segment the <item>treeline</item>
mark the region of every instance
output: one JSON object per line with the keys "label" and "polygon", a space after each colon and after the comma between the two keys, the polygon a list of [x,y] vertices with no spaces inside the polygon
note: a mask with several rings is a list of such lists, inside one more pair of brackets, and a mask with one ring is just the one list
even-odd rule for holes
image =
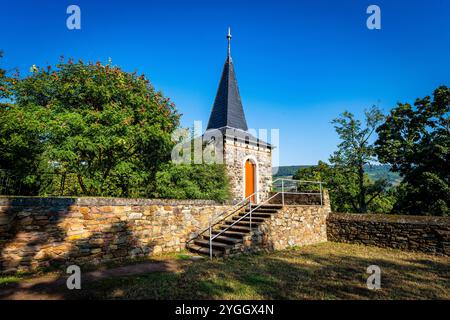
{"label": "treeline", "polygon": [[[450,216],[450,187],[449,183],[450,171],[450,88],[442,86],[433,91],[433,95],[418,99],[412,105],[408,103],[400,103],[384,116],[375,106],[366,111],[364,121],[356,119],[352,113],[346,111],[338,118],[332,121],[340,140],[336,150],[330,157],[327,163],[319,161],[318,165],[299,169],[293,178],[303,180],[322,180],[329,190],[333,211],[365,213],[367,212]],[[373,163],[379,163],[389,165],[392,172],[399,174],[400,178],[395,184],[386,177],[372,175],[372,180],[365,169]],[[375,142],[371,142],[377,133]]]}
{"label": "treeline", "polygon": [[223,167],[216,165],[192,165],[174,166],[170,161],[173,144],[170,136],[179,126],[179,114],[171,100],[154,88],[145,76],[126,72],[111,64],[75,62],[63,60],[55,66],[32,67],[29,76],[21,78],[17,75],[10,75],[0,68],[0,189],[0,193],[37,196],[44,195],[195,198],[222,200],[228,199],[227,180]]}
{"label": "treeline", "polygon": [[[365,174],[366,172],[371,180],[377,180],[383,178],[387,179],[390,184],[395,185],[399,184],[401,180],[399,173],[391,171],[391,166],[389,165],[371,164],[373,165],[365,165],[364,168]],[[285,166],[275,167],[274,170],[276,172],[274,175],[274,179],[282,177],[292,177],[296,174],[299,169],[305,169],[314,165],[296,165],[294,166]]]}

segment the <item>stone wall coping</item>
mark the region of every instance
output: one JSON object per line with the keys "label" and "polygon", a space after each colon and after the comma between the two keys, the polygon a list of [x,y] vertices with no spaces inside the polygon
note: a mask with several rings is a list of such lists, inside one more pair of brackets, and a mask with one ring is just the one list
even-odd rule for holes
{"label": "stone wall coping", "polygon": [[80,198],[72,197],[0,197],[0,206],[7,206],[11,205],[16,206],[27,206],[31,205],[36,206],[68,206],[72,205],[87,206],[135,206],[158,205],[176,206],[181,205],[207,205],[222,206],[227,205],[211,200],[190,200],[168,199],[125,198],[114,198],[92,197],[78,197]]}
{"label": "stone wall coping", "polygon": [[328,219],[342,220],[349,221],[364,221],[378,223],[376,222],[387,223],[409,224],[428,225],[439,225],[450,226],[450,217],[430,216],[406,215],[380,214],[368,214],[346,213],[330,213]]}
{"label": "stone wall coping", "polygon": [[311,207],[325,207],[323,208],[327,207],[325,205],[315,204],[285,204],[284,207],[302,207],[306,208]]}

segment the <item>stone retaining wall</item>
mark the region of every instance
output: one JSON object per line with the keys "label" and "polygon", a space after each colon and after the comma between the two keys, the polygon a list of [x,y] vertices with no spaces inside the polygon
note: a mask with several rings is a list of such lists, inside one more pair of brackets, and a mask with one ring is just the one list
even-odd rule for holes
{"label": "stone retaining wall", "polygon": [[401,249],[437,254],[450,255],[450,217],[444,217],[415,216],[395,215],[367,214],[354,214],[332,213],[327,220],[327,236],[329,241],[352,243],[357,243],[382,247]]}
{"label": "stone retaining wall", "polygon": [[237,247],[235,251],[239,252],[246,251],[261,251],[282,250],[290,247],[294,247],[315,244],[327,241],[327,231],[326,224],[327,218],[331,210],[328,192],[325,189],[323,197],[323,205],[285,205],[263,223],[259,227],[253,234],[245,238],[242,246]]}
{"label": "stone retaining wall", "polygon": [[327,207],[318,205],[314,206],[294,205],[296,206],[285,206],[275,215],[260,227],[259,233],[255,233],[252,241],[262,241],[262,247],[277,250],[281,250],[292,247],[314,244],[327,241],[326,224],[327,217],[330,210]]}
{"label": "stone retaining wall", "polygon": [[0,272],[28,271],[41,267],[72,264],[97,263],[130,258],[149,256],[163,252],[175,252],[184,249],[186,241],[208,225],[208,220],[211,215],[225,210],[229,206],[223,206],[212,201],[194,200],[190,201],[143,199],[78,198],[0,198]]}

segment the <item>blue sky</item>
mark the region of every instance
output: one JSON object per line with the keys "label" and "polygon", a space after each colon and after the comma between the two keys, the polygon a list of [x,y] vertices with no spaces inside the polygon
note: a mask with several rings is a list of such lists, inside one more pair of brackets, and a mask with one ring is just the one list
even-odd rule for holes
{"label": "blue sky", "polygon": [[[0,0],[0,48],[6,53],[1,66],[7,69],[18,67],[24,76],[33,64],[40,66],[57,63],[61,55],[78,59],[107,62],[108,58],[126,70],[145,73],[156,87],[173,100],[183,115],[182,126],[192,126],[194,120],[201,120],[206,125],[217,88],[226,53],[226,32],[229,25],[232,29],[232,55],[249,128],[280,129],[279,157],[281,165],[313,164],[326,159],[335,149],[338,141],[330,121],[345,110],[361,115],[364,109],[376,104],[387,111],[399,101],[413,102],[415,98],[431,94],[432,90],[442,84],[450,85],[450,0],[420,1],[349,1],[233,1],[81,1],[77,0],[7,1]],[[71,3],[81,7],[81,30],[70,31],[66,27],[66,9]],[[366,26],[366,7],[376,3],[381,9],[381,30],[369,30]]]}

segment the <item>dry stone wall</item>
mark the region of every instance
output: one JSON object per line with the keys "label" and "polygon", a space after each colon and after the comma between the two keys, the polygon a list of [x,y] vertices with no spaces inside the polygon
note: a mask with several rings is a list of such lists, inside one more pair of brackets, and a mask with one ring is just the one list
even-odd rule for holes
{"label": "dry stone wall", "polygon": [[327,241],[327,231],[326,224],[327,218],[331,211],[330,203],[328,194],[325,190],[323,197],[323,205],[285,205],[275,214],[271,215],[271,217],[261,224],[253,234],[246,237],[242,245],[236,247],[233,253],[253,251],[262,251],[281,250],[289,248],[320,243]]}
{"label": "dry stone wall", "polygon": [[450,217],[444,217],[415,216],[395,215],[367,214],[354,214],[334,213],[329,215],[327,222],[327,232],[329,241],[353,243],[408,250],[437,254],[450,255]]}
{"label": "dry stone wall", "polygon": [[148,256],[164,252],[176,252],[185,248],[185,242],[201,230],[207,227],[210,216],[229,208],[211,201],[195,200],[190,201],[141,199],[71,198],[0,198],[0,272],[30,271],[40,267],[56,265],[95,263]]}

